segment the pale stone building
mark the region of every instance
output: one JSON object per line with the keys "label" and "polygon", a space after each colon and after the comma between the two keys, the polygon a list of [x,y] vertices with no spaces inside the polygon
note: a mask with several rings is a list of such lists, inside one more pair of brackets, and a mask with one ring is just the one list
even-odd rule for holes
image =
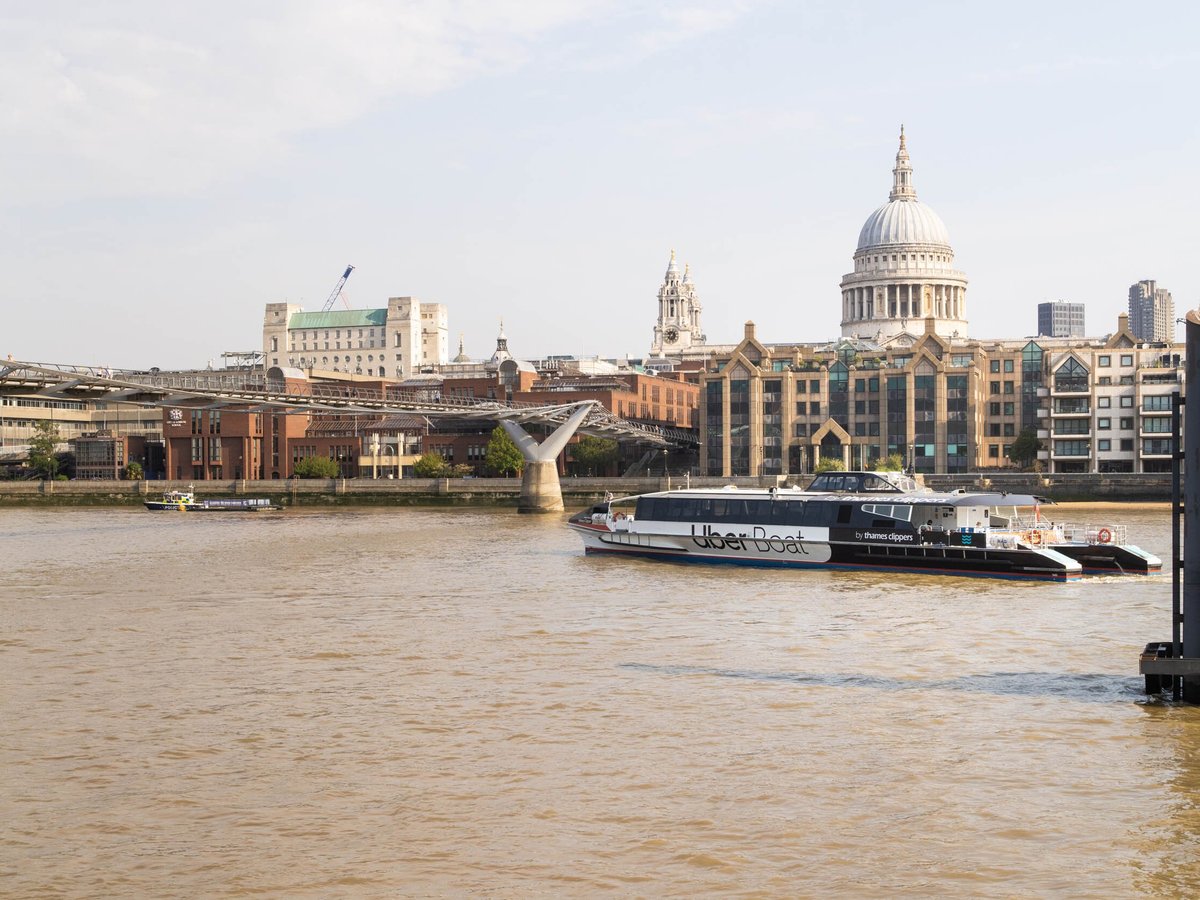
{"label": "pale stone building", "polygon": [[904,332],[916,336],[925,332],[925,320],[933,318],[935,334],[948,338],[967,337],[966,276],[954,268],[954,254],[946,227],[934,210],[917,200],[904,132],[902,127],[889,201],[871,214],[862,227],[854,257],[854,271],[843,276],[841,329],[843,337],[868,339],[879,343]]}
{"label": "pale stone building", "polygon": [[266,303],[263,332],[263,348],[266,367],[287,367],[310,371],[328,371],[395,379],[407,377],[425,366],[442,364],[448,360],[448,320],[446,308],[441,304],[420,302],[411,297],[392,297],[385,308],[306,312],[298,305],[286,303]]}
{"label": "pale stone building", "polygon": [[703,354],[706,340],[701,321],[702,307],[690,274],[690,267],[686,265],[681,276],[677,266],[675,251],[672,250],[668,267],[658,293],[658,311],[650,352],[651,357],[682,357]]}

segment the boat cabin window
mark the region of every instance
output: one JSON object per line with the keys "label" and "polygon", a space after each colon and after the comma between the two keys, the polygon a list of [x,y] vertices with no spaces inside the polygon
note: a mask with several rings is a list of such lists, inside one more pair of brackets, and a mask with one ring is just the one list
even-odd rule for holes
{"label": "boat cabin window", "polygon": [[864,504],[862,508],[866,512],[876,516],[884,517],[908,522],[912,521],[913,507],[907,504]]}
{"label": "boat cabin window", "polygon": [[866,492],[899,493],[900,489],[885,478],[874,473],[854,472],[833,472],[818,474],[809,485],[808,490],[813,491],[846,492]]}

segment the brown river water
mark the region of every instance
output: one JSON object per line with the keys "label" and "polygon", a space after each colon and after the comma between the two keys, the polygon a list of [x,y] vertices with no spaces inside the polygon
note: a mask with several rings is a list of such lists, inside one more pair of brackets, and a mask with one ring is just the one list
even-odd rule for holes
{"label": "brown river water", "polygon": [[[1104,578],[1064,585],[908,575],[702,567],[586,556],[564,520],[490,509],[410,509],[191,515],[127,509],[0,509],[0,894],[6,897],[711,896],[752,897],[1189,897],[1200,891],[1200,710],[1144,698],[1136,663],[1143,643],[1169,637],[1170,578]],[[1062,518],[1128,521],[1132,540],[1165,559],[1171,554],[1167,506],[1076,507]]]}

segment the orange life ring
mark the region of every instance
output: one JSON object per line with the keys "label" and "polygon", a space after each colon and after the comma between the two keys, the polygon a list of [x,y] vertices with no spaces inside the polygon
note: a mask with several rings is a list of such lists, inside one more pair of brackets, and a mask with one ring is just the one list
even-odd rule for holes
{"label": "orange life ring", "polygon": [[1112,536],[1111,531],[1107,528],[1101,528],[1097,535],[1098,542],[1103,544],[1111,542]]}
{"label": "orange life ring", "polygon": [[1028,542],[1032,545],[1036,546],[1042,544],[1042,536],[1040,531],[1036,530],[1029,532]]}
{"label": "orange life ring", "polygon": [[625,514],[619,512],[615,514],[614,519],[617,520],[622,520],[626,518]]}

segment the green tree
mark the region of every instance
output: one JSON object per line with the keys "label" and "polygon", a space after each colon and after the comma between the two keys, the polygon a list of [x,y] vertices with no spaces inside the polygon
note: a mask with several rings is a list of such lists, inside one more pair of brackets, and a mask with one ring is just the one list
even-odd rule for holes
{"label": "green tree", "polygon": [[600,438],[584,434],[571,448],[571,456],[589,475],[593,475],[616,462],[618,458],[618,444],[615,440]]}
{"label": "green tree", "polygon": [[835,457],[822,457],[817,464],[813,473],[820,473],[828,471],[845,471],[845,464],[839,459]]}
{"label": "green tree", "polygon": [[497,476],[520,475],[524,467],[525,461],[521,452],[502,427],[497,426],[493,431],[486,449],[484,462],[486,470]]}
{"label": "green tree", "polygon": [[297,461],[293,468],[294,475],[299,478],[312,479],[329,479],[338,477],[339,471],[337,462],[327,456],[310,456]]}
{"label": "green tree", "polygon": [[1031,467],[1036,461],[1038,452],[1042,449],[1043,445],[1038,438],[1034,429],[1026,428],[1021,431],[1011,445],[1007,453],[1009,459],[1023,468]]}
{"label": "green tree", "polygon": [[448,468],[442,456],[433,452],[428,452],[421,456],[413,466],[414,476],[422,478],[432,478],[445,477]]}
{"label": "green tree", "polygon": [[56,452],[56,448],[61,436],[53,422],[39,422],[34,428],[34,435],[30,438],[29,464],[38,474],[47,479],[54,479],[58,471],[59,461]]}
{"label": "green tree", "polygon": [[903,457],[898,453],[893,453],[879,461],[875,468],[879,471],[903,471]]}
{"label": "green tree", "polygon": [[144,476],[143,468],[140,462],[132,461],[125,467],[124,476],[127,480],[141,481]]}

